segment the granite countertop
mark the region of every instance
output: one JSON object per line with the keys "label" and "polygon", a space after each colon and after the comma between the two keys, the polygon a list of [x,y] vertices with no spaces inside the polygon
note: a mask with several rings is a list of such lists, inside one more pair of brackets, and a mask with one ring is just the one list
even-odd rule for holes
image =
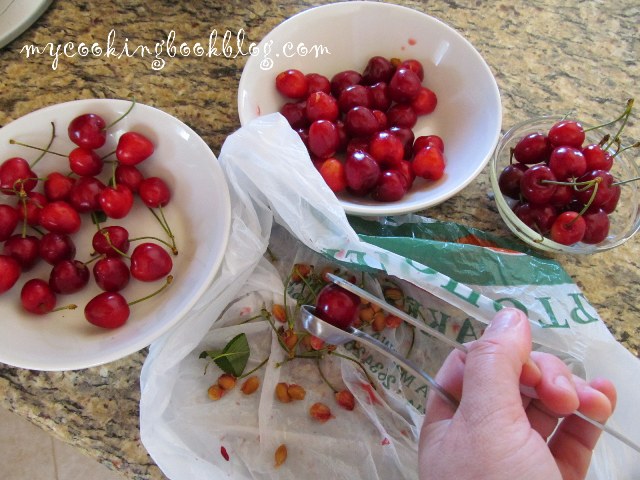
{"label": "granite countertop", "polygon": [[[0,51],[0,126],[44,106],[82,98],[134,98],[170,113],[188,124],[218,153],[225,137],[239,127],[235,94],[246,57],[171,58],[161,70],[152,70],[149,58],[86,58],[60,56],[54,70],[52,56],[24,57],[22,45],[73,42],[106,42],[111,30],[121,48],[127,37],[132,45],[153,45],[175,30],[176,42],[206,42],[212,30],[237,32],[243,28],[249,41],[259,41],[269,30],[288,17],[320,2],[287,0],[238,2],[151,0],[113,0],[105,3],[80,0],[56,0],[31,29]],[[497,78],[503,101],[503,126],[509,126],[535,115],[576,111],[586,123],[610,119],[622,110],[626,99],[638,94],[640,82],[638,26],[640,22],[640,6],[636,0],[617,0],[605,3],[570,0],[539,0],[524,2],[473,0],[437,0],[428,2],[398,1],[441,19],[465,35],[484,57]],[[72,444],[128,478],[152,479],[165,478],[140,443],[138,424],[139,374],[146,354],[144,350],[112,363],[86,370],[56,373],[31,371],[0,364],[0,406],[12,410],[65,441]],[[612,251],[585,257],[557,256],[558,260],[584,292],[616,338],[637,356],[640,349],[640,314],[636,299],[640,298],[640,241],[639,237]],[[459,195],[425,213],[434,218],[459,222],[500,235],[509,235],[491,198],[487,170]],[[626,138],[640,140],[640,124],[637,113],[627,128]]]}

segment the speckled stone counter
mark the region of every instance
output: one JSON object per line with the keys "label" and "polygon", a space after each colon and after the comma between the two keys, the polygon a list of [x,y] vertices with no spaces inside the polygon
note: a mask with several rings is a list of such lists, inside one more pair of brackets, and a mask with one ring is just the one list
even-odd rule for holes
{"label": "speckled stone counter", "polygon": [[[114,0],[107,2],[75,0],[56,0],[31,29],[0,51],[0,125],[45,106],[81,98],[134,98],[166,111],[193,127],[217,154],[226,136],[239,127],[235,95],[245,57],[173,58],[160,70],[152,70],[149,58],[122,58],[60,57],[54,70],[52,56],[25,57],[22,46],[28,44],[106,41],[112,29],[121,48],[127,37],[132,45],[153,45],[175,30],[176,42],[207,41],[212,30],[237,32],[243,28],[248,41],[257,41],[284,19],[315,4],[307,1],[239,2],[152,0]],[[639,94],[640,79],[638,25],[640,21],[640,5],[636,0],[594,1],[540,0],[525,2],[470,0],[437,0],[426,2],[398,2],[438,17],[465,35],[486,59],[497,79],[503,102],[503,125],[507,127],[534,115],[576,111],[585,122],[610,119],[622,109],[626,99]],[[140,442],[138,425],[139,375],[146,353],[142,351],[104,366],[74,372],[44,373],[0,365],[0,405],[15,412],[129,478],[151,479],[164,478]],[[636,357],[640,348],[640,265],[640,236],[616,250],[588,257],[557,257],[617,337]],[[509,235],[490,197],[489,179],[486,170],[461,194],[426,213],[431,217],[459,222],[500,235]],[[640,124],[637,113],[627,128],[626,138],[640,140]]]}

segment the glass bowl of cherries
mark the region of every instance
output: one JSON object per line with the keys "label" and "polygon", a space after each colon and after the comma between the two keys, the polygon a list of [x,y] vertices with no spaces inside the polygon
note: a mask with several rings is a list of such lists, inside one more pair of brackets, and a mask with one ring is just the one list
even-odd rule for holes
{"label": "glass bowl of cherries", "polygon": [[630,115],[633,101],[629,100],[623,114],[615,120],[599,126],[589,127],[572,118],[557,116],[543,116],[523,121],[507,131],[498,143],[490,163],[490,178],[499,213],[511,231],[528,245],[548,253],[591,254],[611,249],[624,243],[640,229],[640,170],[630,154],[631,149],[637,148],[640,143],[624,145],[621,139],[621,133]]}

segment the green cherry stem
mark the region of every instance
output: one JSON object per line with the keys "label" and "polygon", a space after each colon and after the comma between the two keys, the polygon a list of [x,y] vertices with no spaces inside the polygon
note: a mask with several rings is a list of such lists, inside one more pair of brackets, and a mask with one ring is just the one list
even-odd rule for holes
{"label": "green cherry stem", "polygon": [[631,112],[634,103],[634,99],[628,99],[624,110],[622,114],[618,117],[608,122],[595,126],[584,129],[585,132],[598,129],[604,127],[614,124],[619,121],[624,119],[623,125],[619,129],[618,133],[613,137],[615,139],[620,133],[626,124]]}
{"label": "green cherry stem", "polygon": [[107,130],[112,127],[128,115],[136,104],[136,102],[135,98],[133,98],[131,104],[125,113],[123,114],[111,123],[103,128],[105,129],[103,130]]}
{"label": "green cherry stem", "polygon": [[[52,130],[50,139],[46,149],[48,151],[52,144],[54,140],[56,131],[54,122],[51,122],[51,124]],[[46,153],[44,150],[30,165],[30,168],[32,168],[43,158]]]}
{"label": "green cherry stem", "polygon": [[640,177],[635,177],[630,179],[629,179],[612,183],[612,186],[618,185],[622,185],[636,181],[640,180]]}
{"label": "green cherry stem", "polygon": [[168,275],[164,284],[157,290],[148,295],[135,300],[128,303],[129,306],[131,306],[146,300],[153,297],[153,296],[157,295],[167,288],[173,281],[173,277],[172,275]]}
{"label": "green cherry stem", "polygon": [[631,145],[626,146],[621,148],[613,154],[613,158],[614,157],[627,150],[634,148],[640,148],[640,141],[637,142]]}
{"label": "green cherry stem", "polygon": [[136,237],[129,240],[131,242],[142,240],[154,240],[164,244],[166,246],[171,250],[174,255],[178,255],[178,251],[176,247],[168,242],[162,239],[156,237],[150,236],[142,236],[140,237]]}
{"label": "green cherry stem", "polygon": [[17,145],[29,148],[43,152],[43,154],[49,153],[58,156],[67,158],[67,155],[62,154],[46,149],[27,144],[17,141],[13,139],[9,139],[9,143],[13,145]]}

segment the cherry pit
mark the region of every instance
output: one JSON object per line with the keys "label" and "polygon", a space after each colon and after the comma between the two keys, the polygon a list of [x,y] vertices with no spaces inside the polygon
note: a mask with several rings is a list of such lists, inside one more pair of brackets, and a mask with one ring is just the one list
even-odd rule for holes
{"label": "cherry pit", "polygon": [[[126,113],[108,124],[102,116],[95,113],[83,113],[69,122],[66,134],[75,147],[66,152],[57,152],[52,147],[56,138],[55,121],[51,122],[51,137],[46,147],[28,144],[12,139],[8,143],[24,147],[24,155],[9,158],[0,163],[0,217],[0,295],[14,288],[20,288],[19,302],[24,311],[36,315],[77,308],[72,296],[86,289],[91,282],[102,292],[88,301],[84,307],[84,318],[93,325],[110,329],[120,327],[130,318],[130,306],[159,294],[172,283],[173,258],[178,252],[175,239],[165,215],[164,207],[171,202],[170,186],[158,175],[151,175],[155,146],[150,138],[138,131],[127,131],[117,137],[115,150],[106,153],[108,136],[114,136],[111,127],[123,119],[136,106],[133,101]],[[133,239],[128,228],[120,224],[120,220],[139,210],[149,210],[167,236],[159,238],[142,231]],[[163,280],[162,285],[141,298],[126,300],[126,288],[133,282],[154,282]],[[55,170],[46,167],[47,155],[64,157],[66,166]],[[30,274],[38,264],[46,266],[45,274]],[[84,223],[95,226],[87,239],[87,229],[80,229]],[[70,297],[71,301],[62,307],[58,305],[60,297]],[[28,152],[39,152],[38,157],[29,161]],[[21,287],[16,286],[21,277],[25,279]],[[147,170],[140,169],[143,161]]]}
{"label": "cherry pit", "polygon": [[[621,141],[620,136],[630,116],[634,101],[630,99],[621,115],[613,121],[585,129],[580,121],[567,118],[558,121],[547,131],[534,131],[520,138],[510,152],[510,162],[500,173],[498,180],[500,191],[504,196],[513,200],[512,210],[523,223],[544,237],[563,245],[573,245],[579,242],[591,245],[599,244],[609,236],[611,216],[616,210],[624,184],[638,179],[618,179],[610,172],[618,156],[629,148],[640,147],[640,142],[624,147]],[[620,122],[618,130],[614,135],[604,134],[597,143],[586,141],[586,134],[590,131],[597,131]]]}
{"label": "cherry pit", "polygon": [[362,71],[350,70],[340,71],[330,78],[318,73],[305,73],[295,69],[284,70],[275,77],[275,89],[288,100],[280,107],[280,112],[302,139],[314,164],[333,193],[347,192],[358,197],[369,197],[380,202],[393,202],[402,199],[418,177],[431,181],[437,181],[443,177],[446,163],[443,140],[438,135],[427,135],[416,138],[413,130],[420,116],[429,115],[437,108],[437,95],[423,84],[425,78],[423,65],[415,59],[400,60],[375,56],[370,58]]}

